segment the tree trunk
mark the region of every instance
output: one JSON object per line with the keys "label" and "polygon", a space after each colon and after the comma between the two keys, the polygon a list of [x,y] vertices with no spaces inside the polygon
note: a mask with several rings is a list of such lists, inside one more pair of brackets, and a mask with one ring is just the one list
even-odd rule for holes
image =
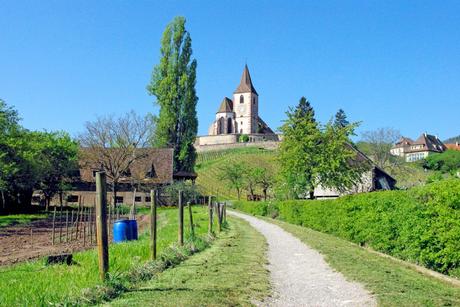
{"label": "tree trunk", "polygon": [[63,193],[61,190],[59,193],[59,198],[61,210],[62,212],[63,202]]}
{"label": "tree trunk", "polygon": [[314,198],[315,200],[314,194],[314,190],[312,191],[313,190],[309,191],[309,198],[313,200]]}
{"label": "tree trunk", "polygon": [[117,183],[115,182],[113,182],[112,190],[113,192],[113,208],[115,209],[117,206],[117,201],[116,203],[117,197]]}
{"label": "tree trunk", "polygon": [[241,190],[237,189],[237,195],[239,201],[240,199],[240,191]]}
{"label": "tree trunk", "polygon": [[264,199],[265,202],[267,199],[267,189],[263,189]]}
{"label": "tree trunk", "polygon": [[2,207],[3,211],[7,212],[6,211],[6,201],[5,197],[4,192],[5,191],[1,190],[0,193],[2,203]]}

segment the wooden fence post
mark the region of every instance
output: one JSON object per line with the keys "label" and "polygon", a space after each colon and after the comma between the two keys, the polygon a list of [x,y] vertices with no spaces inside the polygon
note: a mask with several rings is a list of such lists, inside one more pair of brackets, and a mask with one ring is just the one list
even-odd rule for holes
{"label": "wooden fence post", "polygon": [[96,208],[97,240],[98,250],[99,268],[99,272],[101,280],[105,280],[109,266],[108,244],[107,227],[107,211],[106,213],[107,205],[106,176],[104,172],[96,172],[96,193],[97,197],[96,202]]}
{"label": "wooden fence post", "polygon": [[151,209],[150,219],[151,218],[150,224],[151,246],[151,260],[155,260],[157,256],[157,190],[152,190],[150,191]]}
{"label": "wooden fence post", "polygon": [[69,242],[69,231],[68,227],[69,219],[69,212],[70,211],[66,210],[66,221],[65,225],[66,231],[66,243]]}
{"label": "wooden fence post", "polygon": [[191,202],[188,202],[188,207],[190,223],[191,238],[194,238],[195,236],[193,221],[193,215]]}
{"label": "wooden fence post", "polygon": [[184,226],[183,224],[184,220],[183,213],[184,213],[183,206],[183,191],[179,191],[178,211],[178,221],[179,226],[178,233],[178,243],[182,246],[184,243]]}
{"label": "wooden fence post", "polygon": [[222,221],[221,204],[217,202],[216,207],[217,205],[216,209],[218,218],[218,231],[221,232],[222,222]]}
{"label": "wooden fence post", "polygon": [[212,203],[212,196],[208,196],[208,234],[211,235],[213,230],[212,229],[213,223],[213,219],[212,214],[213,216]]}

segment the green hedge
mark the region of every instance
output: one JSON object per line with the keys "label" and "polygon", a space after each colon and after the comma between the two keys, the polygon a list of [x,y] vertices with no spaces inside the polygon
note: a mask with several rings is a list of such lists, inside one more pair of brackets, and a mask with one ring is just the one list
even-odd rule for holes
{"label": "green hedge", "polygon": [[255,215],[267,216],[280,219],[290,223],[305,226],[322,232],[329,233],[356,243],[362,246],[368,246],[374,249],[452,276],[460,277],[460,179],[450,179],[405,191],[385,191],[347,196],[332,200],[303,200],[260,202],[234,202],[235,208]]}

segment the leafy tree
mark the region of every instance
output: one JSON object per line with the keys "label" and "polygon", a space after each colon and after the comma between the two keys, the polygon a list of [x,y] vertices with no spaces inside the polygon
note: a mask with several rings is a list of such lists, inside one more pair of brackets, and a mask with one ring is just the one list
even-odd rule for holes
{"label": "leafy tree", "polygon": [[335,117],[333,125],[336,127],[345,127],[349,125],[350,124],[348,120],[347,119],[347,115],[346,115],[344,110],[343,109],[339,109],[337,113],[336,112]]}
{"label": "leafy tree", "polygon": [[256,182],[261,188],[264,196],[264,200],[267,200],[267,191],[273,186],[274,182],[274,177],[272,173],[270,173],[268,169],[261,167],[257,167],[254,171],[255,179],[256,177]]}
{"label": "leafy tree", "polygon": [[283,134],[283,140],[280,145],[278,158],[280,165],[280,174],[287,187],[291,197],[297,198],[303,195],[307,191],[312,199],[314,189],[317,183],[318,175],[318,166],[321,161],[320,156],[321,132],[315,119],[315,114],[312,107],[305,97],[302,97],[295,108],[291,108],[286,112],[287,118],[280,129]]}
{"label": "leafy tree", "polygon": [[160,107],[159,116],[156,121],[156,132],[154,145],[158,147],[174,147],[174,171],[193,171],[196,158],[194,143],[196,138],[198,123],[196,109],[198,98],[195,91],[197,62],[192,57],[191,37],[185,26],[185,17],[176,17],[165,29],[161,43],[161,59],[159,64],[154,68],[151,81],[147,88],[148,92],[156,97],[156,102]]}
{"label": "leafy tree", "polygon": [[245,185],[245,175],[247,167],[246,163],[240,162],[225,165],[221,168],[221,172],[218,179],[227,181],[230,185],[233,188],[237,191],[238,199],[240,201],[241,191]]}
{"label": "leafy tree", "polygon": [[247,167],[245,170],[245,185],[246,189],[251,197],[251,200],[254,200],[255,190],[258,184],[258,176],[260,171],[259,168],[255,167]]}
{"label": "leafy tree", "polygon": [[437,153],[430,155],[425,159],[423,163],[423,167],[429,169],[439,171],[443,173],[449,173],[453,174],[460,169],[460,151],[454,150],[447,150],[442,153]]}

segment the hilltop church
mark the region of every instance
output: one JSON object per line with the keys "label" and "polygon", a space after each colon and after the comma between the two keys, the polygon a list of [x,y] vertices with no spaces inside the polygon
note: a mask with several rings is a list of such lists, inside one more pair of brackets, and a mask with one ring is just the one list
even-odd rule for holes
{"label": "hilltop church", "polygon": [[[259,96],[253,85],[247,65],[245,65],[240,82],[233,94],[233,100],[225,96],[216,113],[215,121],[210,125],[207,136],[201,136],[197,138],[197,146],[206,145],[230,144],[239,142],[243,140],[251,142],[278,141],[278,137],[266,123],[261,118],[258,113],[259,107]],[[241,138],[242,134],[248,137]]]}

